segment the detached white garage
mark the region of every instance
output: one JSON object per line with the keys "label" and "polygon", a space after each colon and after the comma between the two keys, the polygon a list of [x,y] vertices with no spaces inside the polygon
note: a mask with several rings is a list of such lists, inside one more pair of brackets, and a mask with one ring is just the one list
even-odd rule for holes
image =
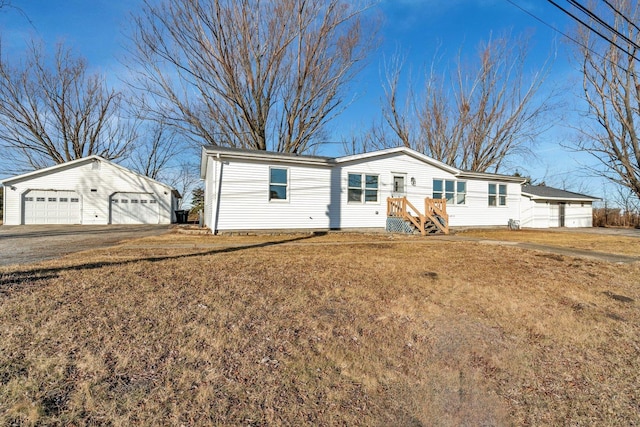
{"label": "detached white garage", "polygon": [[97,156],[92,156],[39,170],[7,179],[2,182],[4,189],[3,223],[7,225],[34,224],[168,224],[174,221],[179,195],[176,190],[169,186],[144,176]]}

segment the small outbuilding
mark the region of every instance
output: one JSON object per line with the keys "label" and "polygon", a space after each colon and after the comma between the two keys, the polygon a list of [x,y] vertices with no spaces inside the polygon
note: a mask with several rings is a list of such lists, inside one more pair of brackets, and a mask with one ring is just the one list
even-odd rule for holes
{"label": "small outbuilding", "polygon": [[96,155],[49,167],[3,180],[4,193],[3,220],[4,225],[37,224],[168,224],[175,221],[175,213],[180,195],[174,188],[155,180],[139,174]]}
{"label": "small outbuilding", "polygon": [[594,201],[600,200],[599,198],[555,188],[542,185],[524,185],[521,191],[522,197],[520,226],[534,228],[565,227],[592,227],[593,209],[592,205]]}

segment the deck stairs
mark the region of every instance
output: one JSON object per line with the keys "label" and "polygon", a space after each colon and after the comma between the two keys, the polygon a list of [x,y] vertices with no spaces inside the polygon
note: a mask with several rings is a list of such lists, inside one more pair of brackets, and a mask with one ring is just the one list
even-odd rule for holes
{"label": "deck stairs", "polygon": [[449,219],[446,209],[446,199],[436,199],[424,198],[424,213],[420,212],[415,206],[408,201],[406,197],[387,198],[387,231],[414,234],[428,235],[437,234],[449,234]]}

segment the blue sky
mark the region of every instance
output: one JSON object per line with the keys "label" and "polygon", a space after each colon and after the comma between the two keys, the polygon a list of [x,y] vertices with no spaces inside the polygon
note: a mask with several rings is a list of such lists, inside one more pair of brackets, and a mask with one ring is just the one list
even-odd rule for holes
{"label": "blue sky", "polygon": [[[330,125],[330,140],[338,141],[368,126],[380,110],[382,61],[399,51],[406,57],[406,65],[416,72],[432,61],[436,48],[445,61],[454,59],[460,49],[471,54],[481,41],[508,31],[515,36],[523,32],[531,33],[530,63],[535,68],[550,55],[557,55],[546,86],[570,87],[581,78],[567,60],[569,46],[562,40],[562,36],[523,12],[505,0],[381,0],[371,11],[383,17],[380,46],[370,58],[367,66],[353,83],[347,97],[352,100],[347,110]],[[47,0],[13,0],[14,5],[21,8],[29,20],[14,9],[0,10],[0,31],[3,53],[8,59],[21,53],[27,40],[33,36],[43,39],[50,46],[61,40],[87,58],[91,67],[107,75],[111,83],[118,84],[118,76],[125,70],[119,60],[124,54],[125,36],[129,15],[140,7],[140,0],[67,0],[63,2]],[[562,148],[561,143],[569,140],[571,132],[569,128],[559,125],[540,137],[536,151],[539,158],[522,162],[518,169],[536,179],[546,178],[548,184],[561,186],[564,182],[576,190],[581,190],[597,196],[603,193],[603,183],[599,180],[585,177],[583,164],[592,162],[588,156],[576,154]],[[537,0],[511,0],[554,26],[568,32],[571,24],[560,12],[548,3]],[[342,144],[330,144],[321,149],[321,155],[342,155]],[[574,98],[567,97],[568,106],[574,105]]]}

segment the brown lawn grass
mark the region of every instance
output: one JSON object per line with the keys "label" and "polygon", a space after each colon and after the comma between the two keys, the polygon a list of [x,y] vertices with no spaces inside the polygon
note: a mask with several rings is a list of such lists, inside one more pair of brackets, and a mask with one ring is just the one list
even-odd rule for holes
{"label": "brown lawn grass", "polygon": [[[638,309],[640,264],[616,265],[507,247],[433,240],[416,246],[415,240],[370,235],[351,245],[345,235],[221,238],[171,235],[173,244],[221,243],[255,245],[251,247],[160,248],[161,239],[146,239],[147,248],[135,247],[140,241],[27,267],[0,268],[0,425],[281,425],[630,425],[640,423],[638,400],[640,393],[640,314]],[[295,240],[296,245],[274,243]]]}
{"label": "brown lawn grass", "polygon": [[463,236],[505,241],[527,242],[541,244],[585,250],[632,256],[640,256],[640,239],[632,237],[594,234],[567,231],[535,230],[523,230],[511,231],[504,229],[470,229],[459,232],[458,235]]}

